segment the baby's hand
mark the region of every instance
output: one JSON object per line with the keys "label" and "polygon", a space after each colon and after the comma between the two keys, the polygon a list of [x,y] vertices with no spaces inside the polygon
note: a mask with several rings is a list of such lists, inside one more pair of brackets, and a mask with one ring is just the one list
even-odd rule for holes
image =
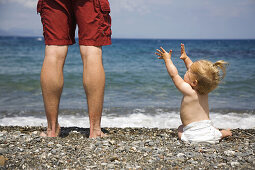
{"label": "baby's hand", "polygon": [[166,60],[167,59],[171,59],[171,56],[172,50],[168,51],[170,52],[168,53],[161,47],[159,48],[162,50],[157,49],[158,53],[154,53],[159,56],[161,56],[157,58],[160,59],[162,59]]}
{"label": "baby's hand", "polygon": [[184,44],[181,43],[181,54],[180,59],[185,60],[188,56],[186,54]]}

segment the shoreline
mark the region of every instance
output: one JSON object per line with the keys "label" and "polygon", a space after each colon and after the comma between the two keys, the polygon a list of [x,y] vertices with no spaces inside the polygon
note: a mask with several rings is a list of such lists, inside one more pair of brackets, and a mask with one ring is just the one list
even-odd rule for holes
{"label": "shoreline", "polygon": [[135,169],[153,169],[157,168],[172,169],[189,168],[193,169],[204,168],[212,169],[215,168],[226,169],[230,168],[239,169],[253,169],[255,164],[255,129],[232,129],[233,136],[223,139],[219,144],[188,144],[178,140],[177,135],[177,129],[139,128],[103,128],[103,131],[109,136],[99,139],[88,139],[89,128],[69,127],[61,127],[61,136],[56,138],[45,138],[39,136],[40,132],[47,129],[44,127],[36,126],[32,127],[28,126],[0,126],[0,169],[28,169],[32,168],[41,169],[51,169],[55,168],[64,169]]}
{"label": "shoreline", "polygon": [[[155,109],[150,112],[147,110],[141,109],[127,110],[121,111],[118,109],[114,111],[105,110],[103,113],[101,124],[102,127],[115,128],[115,127],[122,128],[128,127],[137,128],[144,128],[142,127],[151,128],[158,128],[162,129],[169,128],[177,128],[181,123],[180,116],[178,112],[168,110],[160,109]],[[255,129],[254,123],[255,121],[255,114],[251,114],[245,113],[241,114],[237,113],[231,113],[225,114],[210,112],[210,118],[216,128],[225,129],[229,128],[232,129],[236,128],[245,129]],[[16,116],[12,115],[3,115],[8,113],[3,113],[0,117],[0,126],[47,126],[47,120],[43,112],[39,115],[35,114],[37,113],[32,114],[32,113],[28,115],[22,112]],[[69,127],[73,126],[87,128],[89,127],[89,117],[86,112],[69,111],[65,111],[60,113],[59,118],[60,125],[63,127]],[[72,114],[66,114],[70,112]]]}

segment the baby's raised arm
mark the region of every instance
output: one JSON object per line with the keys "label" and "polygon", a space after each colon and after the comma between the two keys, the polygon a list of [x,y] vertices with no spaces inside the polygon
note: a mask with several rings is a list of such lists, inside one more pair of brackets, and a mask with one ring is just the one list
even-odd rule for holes
{"label": "baby's raised arm", "polygon": [[183,93],[185,95],[191,94],[191,93],[193,90],[191,86],[187,83],[179,76],[177,68],[176,68],[171,59],[172,50],[171,49],[169,53],[165,51],[162,47],[159,48],[162,50],[157,49],[158,53],[154,53],[159,56],[161,56],[157,58],[160,59],[164,59],[167,70],[175,85],[177,89]]}
{"label": "baby's raised arm", "polygon": [[184,62],[186,66],[187,70],[188,70],[191,65],[193,64],[192,60],[188,57],[185,51],[185,47],[184,44],[181,43],[181,53],[180,60],[181,58]]}

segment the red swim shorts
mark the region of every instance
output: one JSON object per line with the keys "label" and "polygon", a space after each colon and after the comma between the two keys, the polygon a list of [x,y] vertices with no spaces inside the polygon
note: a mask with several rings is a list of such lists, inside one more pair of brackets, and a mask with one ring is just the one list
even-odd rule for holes
{"label": "red swim shorts", "polygon": [[71,45],[75,43],[75,35],[76,23],[78,26],[79,44],[89,46],[102,46],[111,44],[111,27],[110,6],[108,0],[39,0],[37,6],[37,12],[40,13],[43,26],[43,33],[46,45]]}

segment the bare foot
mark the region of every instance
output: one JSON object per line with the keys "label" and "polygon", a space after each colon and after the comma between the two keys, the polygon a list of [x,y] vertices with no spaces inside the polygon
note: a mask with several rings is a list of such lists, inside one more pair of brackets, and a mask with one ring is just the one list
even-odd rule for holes
{"label": "bare foot", "polygon": [[181,55],[180,59],[181,59],[185,60],[187,57],[187,55],[185,51],[185,48],[184,44],[181,43]]}
{"label": "bare foot", "polygon": [[40,136],[43,137],[58,137],[60,133],[60,128],[59,123],[58,125],[55,132],[48,128],[47,127],[47,131],[45,132],[41,132]]}
{"label": "bare foot", "polygon": [[222,133],[222,137],[220,138],[226,138],[224,137],[232,136],[232,133],[230,129],[225,129],[227,130],[221,130],[220,132]]}
{"label": "bare foot", "polygon": [[102,137],[106,137],[107,135],[102,132],[101,129],[95,129],[91,132],[90,130],[90,134],[89,138],[95,138]]}

